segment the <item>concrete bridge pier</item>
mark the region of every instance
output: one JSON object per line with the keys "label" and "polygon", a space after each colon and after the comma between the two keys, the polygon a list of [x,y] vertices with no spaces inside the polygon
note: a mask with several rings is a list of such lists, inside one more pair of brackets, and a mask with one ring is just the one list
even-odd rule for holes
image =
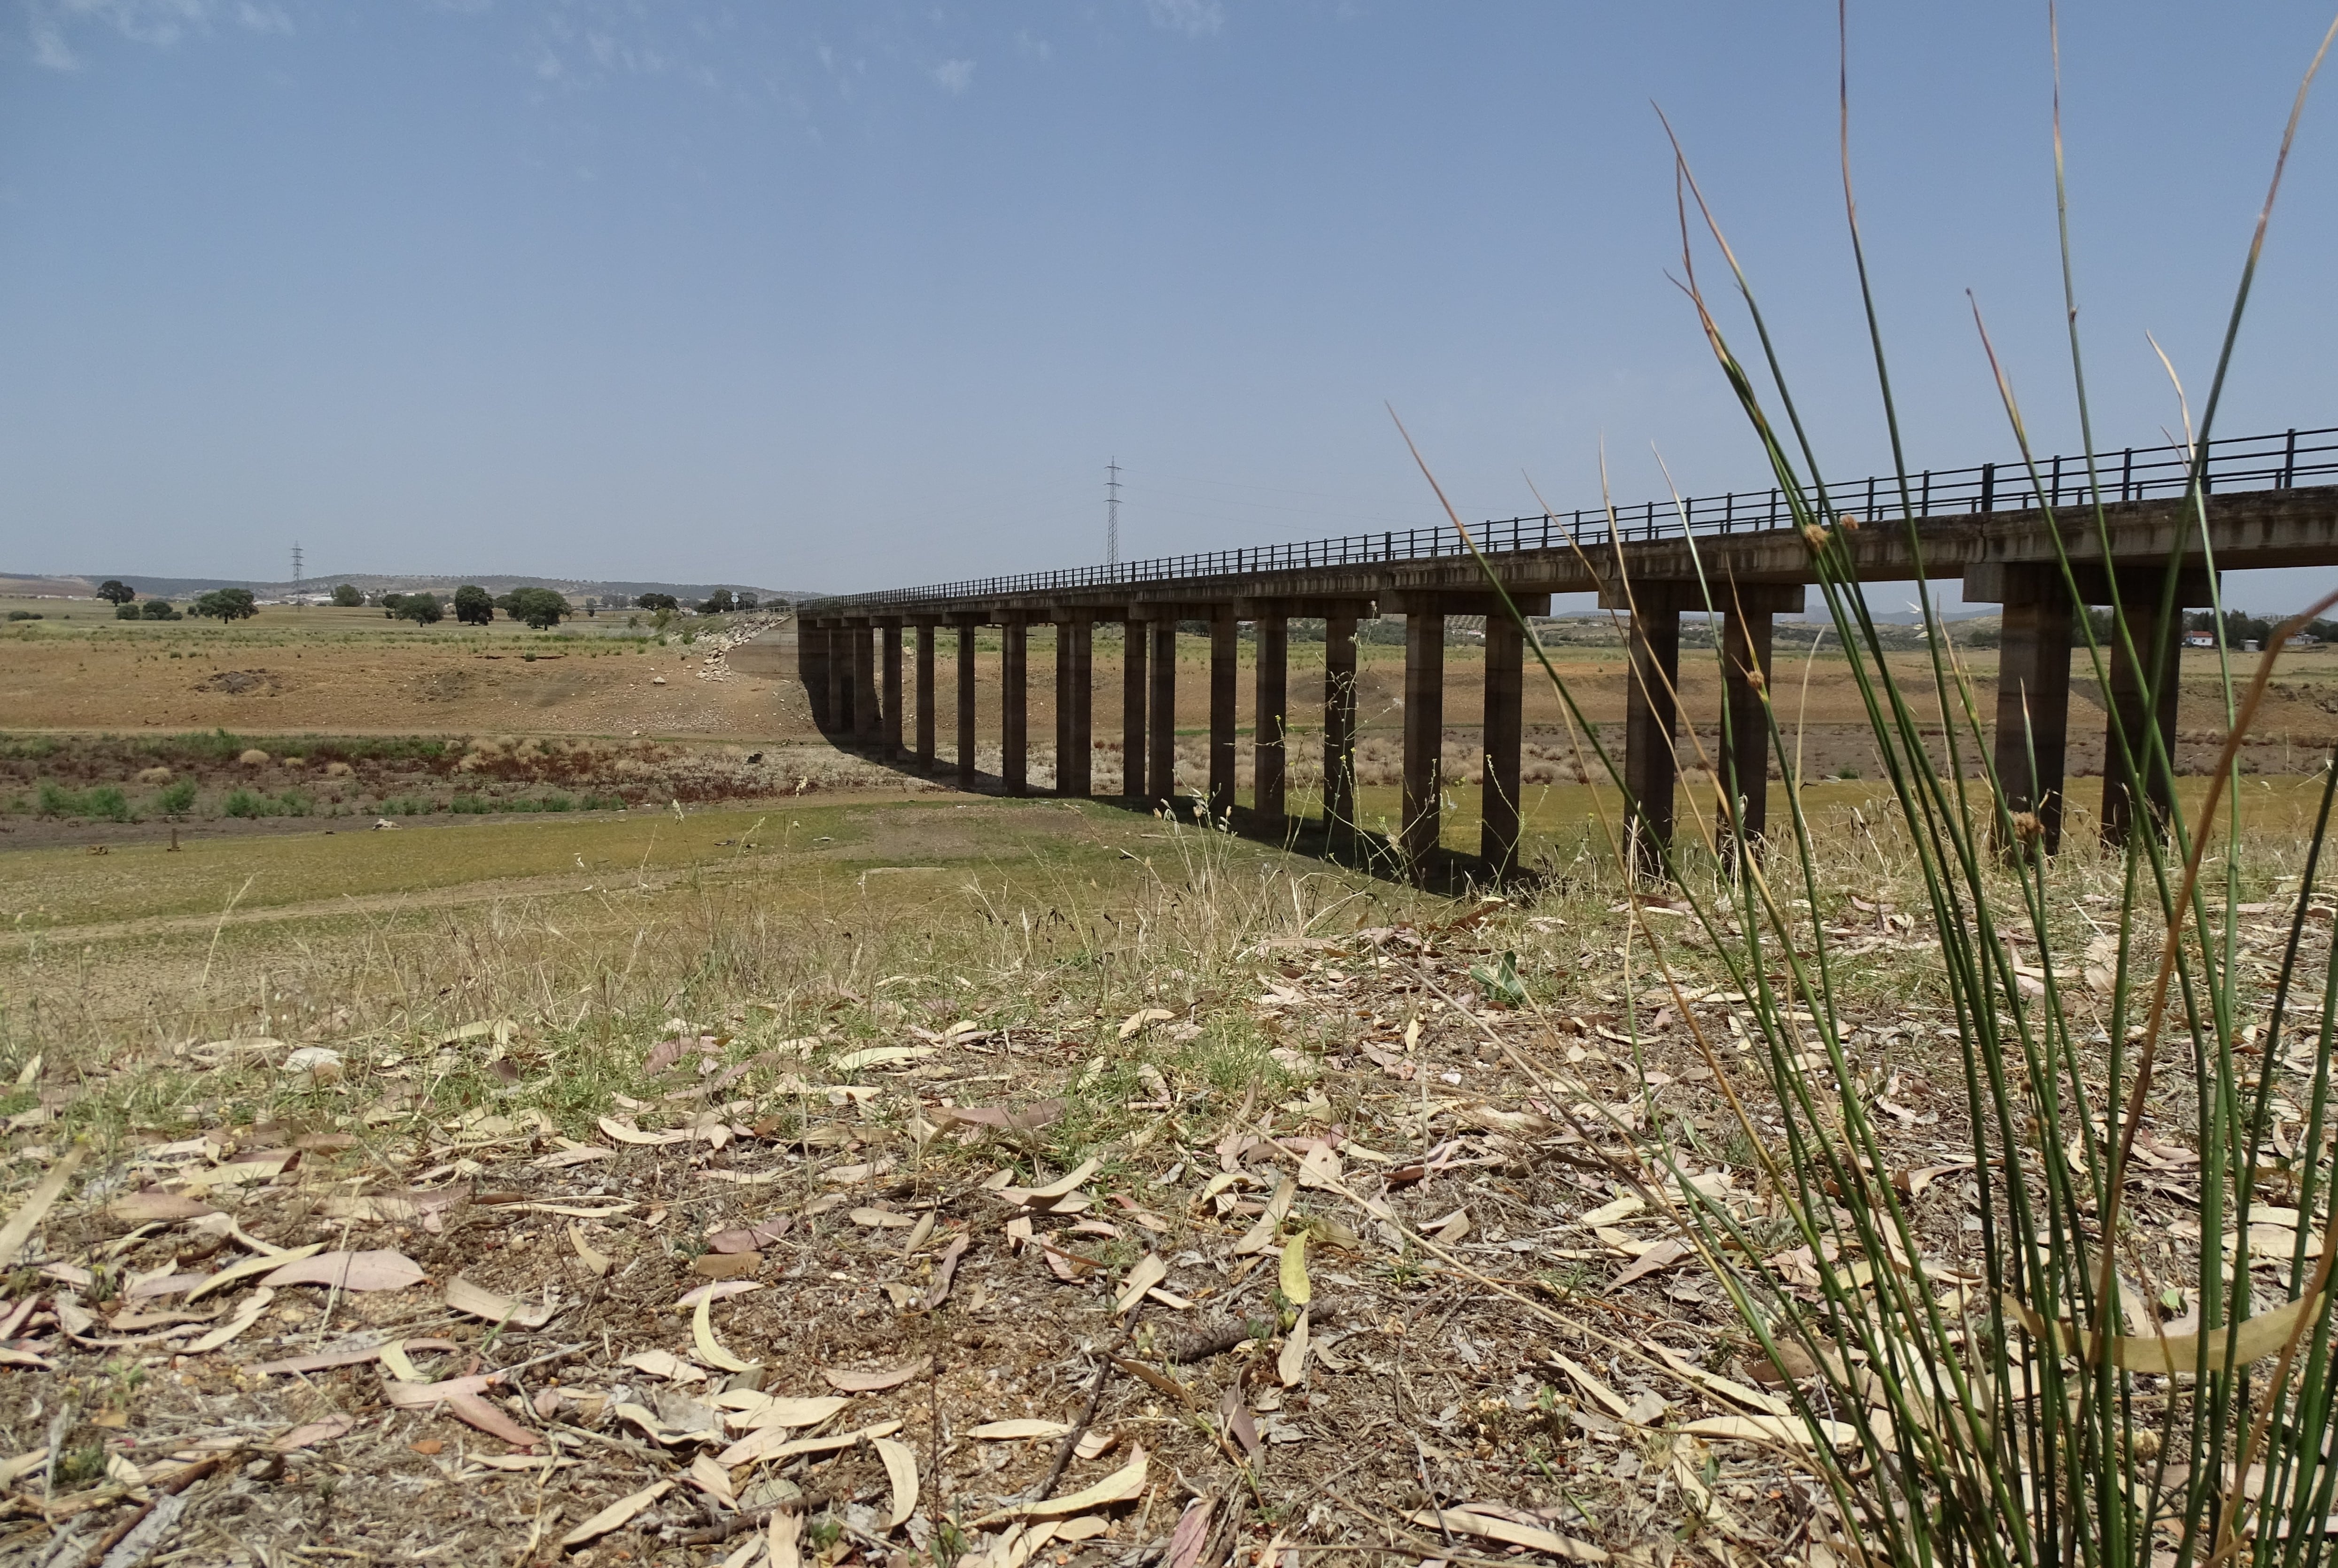
{"label": "concrete bridge pier", "polygon": [[1207,808],[1211,818],[1223,820],[1234,806],[1236,789],[1239,624],[1233,605],[1222,604],[1210,607],[1211,642]]}
{"label": "concrete bridge pier", "polygon": [[1323,744],[1323,814],[1327,838],[1335,851],[1353,846],[1356,829],[1354,748],[1357,725],[1357,612],[1353,607],[1331,607],[1325,613],[1325,664]]}
{"label": "concrete bridge pier", "polygon": [[872,622],[860,618],[852,624],[850,633],[852,653],[852,729],[855,741],[865,746],[876,745],[881,733],[881,710],[877,686],[876,651]]}
{"label": "concrete bridge pier", "polygon": [[[1724,675],[1724,717],[1727,730],[1723,746],[1724,785],[1739,815],[1744,840],[1757,854],[1766,832],[1770,729],[1763,701],[1772,672],[1774,616],[1779,613],[1802,614],[1807,595],[1800,584],[1734,583],[1724,586],[1721,632]],[[1724,854],[1735,855],[1735,846],[1724,844]]]}
{"label": "concrete bridge pier", "polygon": [[1279,612],[1262,612],[1253,618],[1257,656],[1255,677],[1253,724],[1253,810],[1262,829],[1281,837],[1286,814],[1287,776],[1286,734],[1288,668],[1288,616]]}
{"label": "concrete bridge pier", "polygon": [[[2072,584],[2088,605],[2111,602],[2111,573],[2097,564],[2075,564],[2068,582],[2058,564],[1982,562],[1965,570],[1963,597],[1970,603],[1997,603],[2003,608],[1993,759],[2008,812],[2034,814],[2040,848],[2057,854],[2061,842],[2074,605]],[[2205,569],[2186,566],[2176,583],[2176,624],[2168,627],[2148,680],[2119,640],[2111,645],[2101,824],[2104,841],[2117,847],[2146,816],[2163,831],[2173,810],[2172,782],[2163,765],[2150,760],[2154,735],[2172,761],[2179,688],[2182,610],[2213,603],[2213,587]],[[2161,644],[2159,605],[2166,577],[2163,569],[2132,566],[2117,569],[2117,593],[2137,652],[2150,663]],[[2119,736],[2123,730],[2143,776],[2139,784],[2120,761]]]}
{"label": "concrete bridge pier", "polygon": [[959,786],[971,789],[977,781],[977,680],[976,650],[979,616],[961,614],[953,617],[957,629],[956,693],[956,771]]}
{"label": "concrete bridge pier", "polygon": [[1441,835],[1441,746],[1443,721],[1443,645],[1446,617],[1442,610],[1410,601],[1404,612],[1406,642],[1402,758],[1403,780],[1399,852],[1414,878],[1423,876]]}
{"label": "concrete bridge pier", "polygon": [[931,774],[936,763],[936,616],[915,617],[914,685],[914,735],[916,764],[920,772]]}
{"label": "concrete bridge pier", "polygon": [[1055,613],[1056,644],[1056,793],[1062,797],[1085,798],[1091,794],[1092,758],[1093,613],[1083,609]]}
{"label": "concrete bridge pier", "polygon": [[1524,634],[1518,622],[1498,610],[1488,614],[1486,626],[1480,853],[1496,881],[1507,881],[1516,873],[1521,826],[1521,775]]}
{"label": "concrete bridge pier", "polygon": [[1148,685],[1146,623],[1131,614],[1124,620],[1122,739],[1123,776],[1122,797],[1131,801],[1147,799],[1145,770],[1147,690]]}
{"label": "concrete bridge pier", "polygon": [[849,734],[851,727],[850,668],[851,663],[850,639],[840,622],[827,628],[824,632],[825,652],[822,662],[826,696],[825,711],[828,730],[832,734]]}
{"label": "concrete bridge pier", "polygon": [[1662,853],[1673,838],[1677,765],[1675,746],[1677,709],[1679,619],[1682,608],[1704,604],[1694,583],[1645,581],[1602,587],[1601,607],[1626,609],[1630,613],[1624,771],[1627,852],[1636,874],[1655,880],[1665,877]]}
{"label": "concrete bridge pier", "polygon": [[882,684],[879,743],[887,759],[898,760],[903,756],[903,654],[902,624],[898,619],[879,622],[880,678]]}
{"label": "concrete bridge pier", "polygon": [[1174,805],[1175,791],[1176,606],[1159,609],[1144,623],[1151,646],[1149,654],[1150,680],[1146,772],[1147,799],[1161,805]]}
{"label": "concrete bridge pier", "polygon": [[827,633],[825,628],[799,618],[796,628],[799,675],[804,688],[816,729],[824,733],[830,729],[827,684]]}
{"label": "concrete bridge pier", "polygon": [[[1480,851],[1498,878],[1514,873],[1520,831],[1520,786],[1522,741],[1523,632],[1501,600],[1490,593],[1415,593],[1383,596],[1380,606],[1404,614],[1406,624],[1406,668],[1404,695],[1404,790],[1400,849],[1416,877],[1425,874],[1442,835],[1441,749],[1443,721],[1445,625],[1449,614],[1485,615],[1487,622],[1484,690]],[[1522,616],[1548,614],[1547,593],[1512,593],[1511,603]]]}
{"label": "concrete bridge pier", "polygon": [[1005,793],[1011,798],[1028,794],[1027,722],[1027,624],[1025,612],[1009,611],[999,615],[1002,633],[1001,685],[1002,773]]}

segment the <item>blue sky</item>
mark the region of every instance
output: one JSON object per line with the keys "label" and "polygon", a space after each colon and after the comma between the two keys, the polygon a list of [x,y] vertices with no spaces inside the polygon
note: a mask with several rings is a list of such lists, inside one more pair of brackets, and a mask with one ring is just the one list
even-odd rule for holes
{"label": "blue sky", "polygon": [[[1394,404],[1467,514],[1493,515],[1596,501],[1603,442],[1619,499],[1662,494],[1653,445],[1694,491],[1760,484],[1757,454],[1682,300],[1665,109],[1763,295],[1831,471],[1860,474],[1888,461],[1844,235],[1836,162],[1834,6],[1194,0],[740,5],[633,0],[15,0],[0,56],[0,570],[281,576],[295,537],[316,572],[513,572],[852,589],[1101,559],[1105,462],[1124,465],[1125,554],[1142,555],[1438,521],[1382,406]],[[1851,7],[1854,168],[1914,463],[1949,467],[2012,454],[1965,298],[1979,299],[2044,446],[2077,444],[2054,252],[2045,7],[2031,3],[1869,4]],[[2063,11],[2065,103],[2084,325],[2101,441],[2156,443],[2179,418],[2147,331],[2200,392],[2296,81],[2329,15],[2294,0],[2222,5],[2075,0]],[[2220,429],[2333,425],[2338,120],[2326,95],[2310,109]],[[2284,607],[2318,575],[2235,584],[2235,602]]]}

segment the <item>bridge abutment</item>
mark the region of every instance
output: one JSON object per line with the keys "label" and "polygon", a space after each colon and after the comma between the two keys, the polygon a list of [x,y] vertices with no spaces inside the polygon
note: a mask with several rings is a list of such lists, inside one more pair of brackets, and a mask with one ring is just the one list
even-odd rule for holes
{"label": "bridge abutment", "polygon": [[1626,853],[1637,876],[1657,880],[1666,876],[1662,854],[1673,839],[1677,763],[1674,743],[1676,725],[1680,612],[1690,584],[1641,582],[1630,586],[1625,749],[1626,826]]}
{"label": "bridge abutment", "polygon": [[1323,814],[1327,837],[1335,850],[1352,848],[1355,835],[1355,741],[1357,724],[1357,613],[1351,610],[1333,611],[1325,615],[1325,661],[1322,783]]}

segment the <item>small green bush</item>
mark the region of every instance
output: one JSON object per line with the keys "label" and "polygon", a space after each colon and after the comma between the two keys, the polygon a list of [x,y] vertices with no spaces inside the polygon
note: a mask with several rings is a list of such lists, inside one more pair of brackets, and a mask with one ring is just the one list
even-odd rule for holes
{"label": "small green bush", "polygon": [[250,789],[239,788],[230,792],[222,805],[223,814],[229,818],[255,818],[267,815],[265,798]]}
{"label": "small green bush", "polygon": [[152,799],[152,809],[158,814],[169,816],[184,815],[192,809],[197,795],[197,783],[192,779],[178,780],[158,791]]}
{"label": "small green bush", "polygon": [[82,791],[70,790],[52,781],[44,781],[38,789],[38,810],[44,815],[125,822],[134,819],[123,790],[113,786],[99,786]]}

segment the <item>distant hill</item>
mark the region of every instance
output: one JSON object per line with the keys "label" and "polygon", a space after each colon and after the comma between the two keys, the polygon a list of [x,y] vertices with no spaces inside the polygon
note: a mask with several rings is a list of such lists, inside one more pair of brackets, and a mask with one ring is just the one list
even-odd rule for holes
{"label": "distant hill", "polygon": [[[776,598],[790,601],[817,596],[808,592],[780,590],[737,583],[688,583],[569,579],[512,575],[341,574],[305,579],[298,587],[304,593],[320,593],[346,582],[369,595],[383,592],[435,592],[444,595],[468,583],[499,595],[526,585],[549,587],[575,598],[634,598],[644,593],[667,593],[681,600],[699,602],[718,588],[752,593],[767,601]],[[293,583],[238,579],[182,578],[118,572],[70,576],[38,576],[0,573],[0,594],[92,598],[99,583],[114,577],[146,595],[182,599],[219,588],[245,587],[261,600],[281,600],[294,593]]]}

